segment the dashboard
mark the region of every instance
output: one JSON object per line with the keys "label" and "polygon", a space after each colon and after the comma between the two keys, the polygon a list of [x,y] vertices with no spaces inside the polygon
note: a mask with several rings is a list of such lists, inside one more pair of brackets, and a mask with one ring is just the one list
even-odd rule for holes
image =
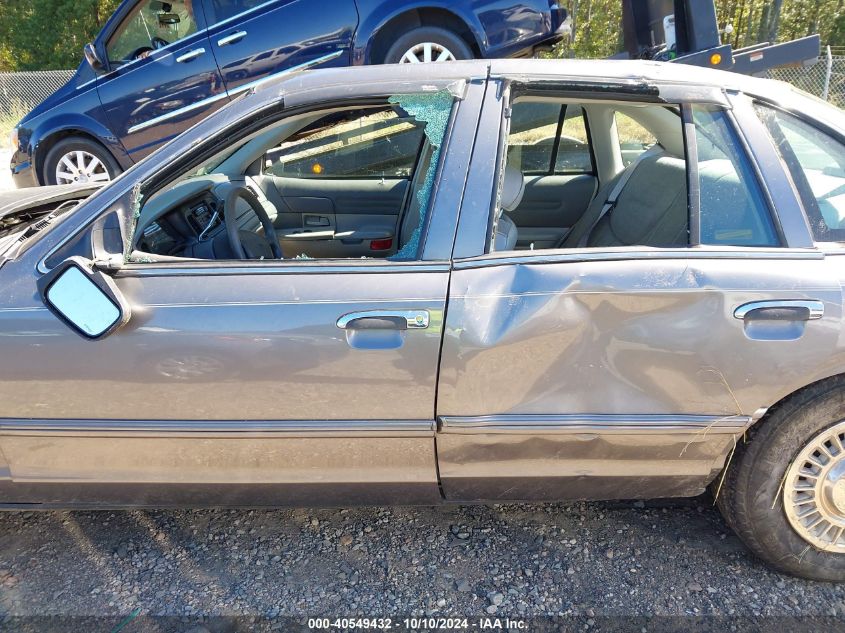
{"label": "dashboard", "polygon": [[199,197],[181,204],[146,225],[142,230],[138,245],[141,251],[160,255],[181,256],[195,244],[211,240],[218,236],[224,230],[222,212],[222,204],[208,191]]}

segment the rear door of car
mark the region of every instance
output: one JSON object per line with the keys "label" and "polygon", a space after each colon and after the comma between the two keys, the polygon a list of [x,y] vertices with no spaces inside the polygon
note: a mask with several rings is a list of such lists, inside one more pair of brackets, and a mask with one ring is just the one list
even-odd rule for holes
{"label": "rear door of car", "polygon": [[230,96],[256,82],[304,64],[323,66],[344,66],[350,64],[350,52],[353,35],[358,22],[358,14],[353,0],[333,0],[316,9],[314,3],[302,0],[202,0],[208,22],[210,44]]}
{"label": "rear door of car", "polygon": [[[825,366],[837,352],[842,320],[841,287],[821,252],[814,247],[803,214],[773,148],[749,104],[739,96],[728,101],[716,90],[704,101],[682,106],[687,158],[690,246],[684,249],[643,246],[556,249],[489,253],[488,241],[496,179],[491,168],[496,142],[478,139],[460,219],[445,330],[438,395],[438,461],[444,495],[450,500],[499,499],[623,498],[695,495],[717,475],[728,453],[749,426],[784,395],[825,376]],[[753,229],[734,221],[746,211],[724,188],[727,181],[746,184],[759,220],[770,216],[777,238],[755,242]],[[498,129],[509,94],[504,90],[505,104],[489,102],[479,126],[488,136]],[[712,152],[707,119],[731,139],[722,156]],[[643,82],[642,91],[658,88]],[[646,201],[654,192],[640,192]],[[748,246],[731,245],[746,239]]]}

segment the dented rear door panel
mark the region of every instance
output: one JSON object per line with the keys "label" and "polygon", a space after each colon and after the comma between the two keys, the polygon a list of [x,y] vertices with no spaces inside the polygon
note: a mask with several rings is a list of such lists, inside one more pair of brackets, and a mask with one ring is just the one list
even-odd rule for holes
{"label": "dented rear door panel", "polygon": [[[759,254],[753,259],[738,252],[666,252],[644,249],[632,252],[579,252],[518,256],[486,256],[458,262],[452,276],[439,382],[438,409],[441,424],[438,445],[441,480],[447,499],[623,498],[698,494],[718,472],[735,441],[762,410],[840,361],[841,288],[821,253],[779,250]],[[823,318],[802,323],[798,330],[775,326],[761,332],[733,315],[736,308],[751,301],[776,300],[819,300],[826,306]]]}

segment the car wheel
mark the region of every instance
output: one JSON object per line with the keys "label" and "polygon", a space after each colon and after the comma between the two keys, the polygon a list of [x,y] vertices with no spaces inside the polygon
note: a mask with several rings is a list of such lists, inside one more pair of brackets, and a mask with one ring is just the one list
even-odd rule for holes
{"label": "car wheel", "polygon": [[385,57],[385,63],[419,63],[453,61],[473,58],[472,51],[460,36],[448,30],[435,27],[419,27],[398,38],[388,51]]}
{"label": "car wheel", "polygon": [[831,380],[806,388],[774,409],[750,431],[747,442],[738,446],[717,495],[717,502],[727,521],[752,551],[778,570],[807,579],[829,581],[845,581],[845,380]]}
{"label": "car wheel", "polygon": [[120,166],[109,152],[96,142],[80,137],[68,137],[55,144],[48,153],[44,163],[44,176],[45,184],[51,185],[60,184],[79,184],[93,182],[109,182],[121,172]]}

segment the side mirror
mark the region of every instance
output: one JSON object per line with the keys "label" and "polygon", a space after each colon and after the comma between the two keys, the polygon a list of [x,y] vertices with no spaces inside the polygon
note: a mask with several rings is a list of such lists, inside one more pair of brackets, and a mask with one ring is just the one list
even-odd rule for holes
{"label": "side mirror", "polygon": [[94,269],[93,262],[81,257],[75,256],[67,259],[41,278],[38,283],[40,294],[46,306],[59,318],[84,338],[95,340],[105,337],[126,323],[131,315],[130,308],[111,278]]}
{"label": "side mirror", "polygon": [[86,43],[83,49],[84,56],[88,64],[96,71],[103,70],[105,66],[97,51],[93,43]]}

